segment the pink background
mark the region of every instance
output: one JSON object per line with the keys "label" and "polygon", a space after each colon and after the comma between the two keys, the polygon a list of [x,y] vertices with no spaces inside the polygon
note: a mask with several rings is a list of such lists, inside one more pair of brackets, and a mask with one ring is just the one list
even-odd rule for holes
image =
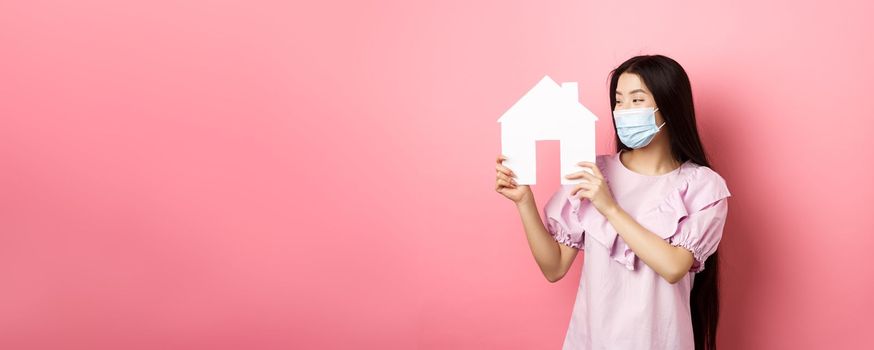
{"label": "pink background", "polygon": [[[580,81],[580,99],[598,115],[598,154],[614,151],[606,73],[631,55],[662,53],[678,60],[691,76],[702,137],[716,170],[727,180],[734,197],[721,249],[723,305],[718,345],[731,349],[808,349],[861,347],[872,327],[874,280],[871,257],[874,240],[872,138],[872,6],[863,1],[629,1],[615,2],[549,1],[317,2],[291,5],[277,1],[6,1],[0,5],[0,318],[0,349],[350,349],[556,349],[561,347],[579,280],[582,255],[564,280],[552,285],[541,275],[531,255],[514,205],[494,191],[494,160],[500,150],[498,117],[546,73],[559,81]],[[558,184],[558,141],[540,142],[537,199],[541,208]]]}

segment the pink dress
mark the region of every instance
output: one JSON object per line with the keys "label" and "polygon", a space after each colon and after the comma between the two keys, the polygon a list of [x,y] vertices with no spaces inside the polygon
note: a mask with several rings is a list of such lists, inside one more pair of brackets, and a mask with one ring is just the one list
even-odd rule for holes
{"label": "pink dress", "polygon": [[604,216],[586,199],[575,199],[569,194],[575,185],[561,185],[543,209],[547,229],[559,243],[585,250],[583,270],[570,322],[563,345],[563,350],[580,349],[694,349],[689,299],[695,273],[703,271],[705,260],[718,248],[727,214],[727,197],[731,196],[723,178],[710,168],[688,161],[670,173],[654,176],[645,175],[629,170],[619,159],[621,151],[614,154],[597,155],[596,162],[618,204],[639,223],[672,245],[686,248],[693,253],[695,261],[686,276],[675,284],[671,284],[638,258]]}

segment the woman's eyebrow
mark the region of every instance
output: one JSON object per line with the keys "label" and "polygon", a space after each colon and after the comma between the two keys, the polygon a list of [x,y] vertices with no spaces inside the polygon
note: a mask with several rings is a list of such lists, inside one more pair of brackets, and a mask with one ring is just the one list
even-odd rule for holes
{"label": "woman's eyebrow", "polygon": [[[633,94],[638,92],[646,94],[646,92],[644,90],[640,89],[636,89],[629,92],[629,94]],[[622,93],[618,91],[615,91],[616,94],[621,95],[622,95]]]}

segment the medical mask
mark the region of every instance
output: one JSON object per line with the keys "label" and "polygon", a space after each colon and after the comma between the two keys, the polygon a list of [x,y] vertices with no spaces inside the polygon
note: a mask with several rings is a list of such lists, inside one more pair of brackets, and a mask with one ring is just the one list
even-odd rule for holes
{"label": "medical mask", "polygon": [[625,145],[633,149],[642,148],[649,144],[655,135],[666,123],[664,123],[660,126],[656,125],[654,114],[659,108],[647,107],[642,108],[624,109],[613,111],[614,121],[620,141]]}

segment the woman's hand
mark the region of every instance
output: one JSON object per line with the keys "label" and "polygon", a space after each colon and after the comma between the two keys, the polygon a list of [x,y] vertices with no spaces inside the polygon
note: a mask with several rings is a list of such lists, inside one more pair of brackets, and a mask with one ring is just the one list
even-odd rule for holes
{"label": "woman's hand", "polygon": [[501,154],[497,158],[497,164],[496,168],[497,172],[496,185],[496,191],[518,204],[534,197],[528,185],[517,185],[513,178],[517,176],[512,171],[512,170],[502,164],[502,161],[507,158]]}
{"label": "woman's hand", "polygon": [[577,164],[583,167],[588,168],[593,172],[582,171],[567,175],[566,178],[571,179],[583,178],[585,181],[576,185],[571,192],[572,195],[589,199],[596,208],[602,215],[606,216],[616,211],[619,207],[614,198],[605,179],[596,164],[584,161]]}

